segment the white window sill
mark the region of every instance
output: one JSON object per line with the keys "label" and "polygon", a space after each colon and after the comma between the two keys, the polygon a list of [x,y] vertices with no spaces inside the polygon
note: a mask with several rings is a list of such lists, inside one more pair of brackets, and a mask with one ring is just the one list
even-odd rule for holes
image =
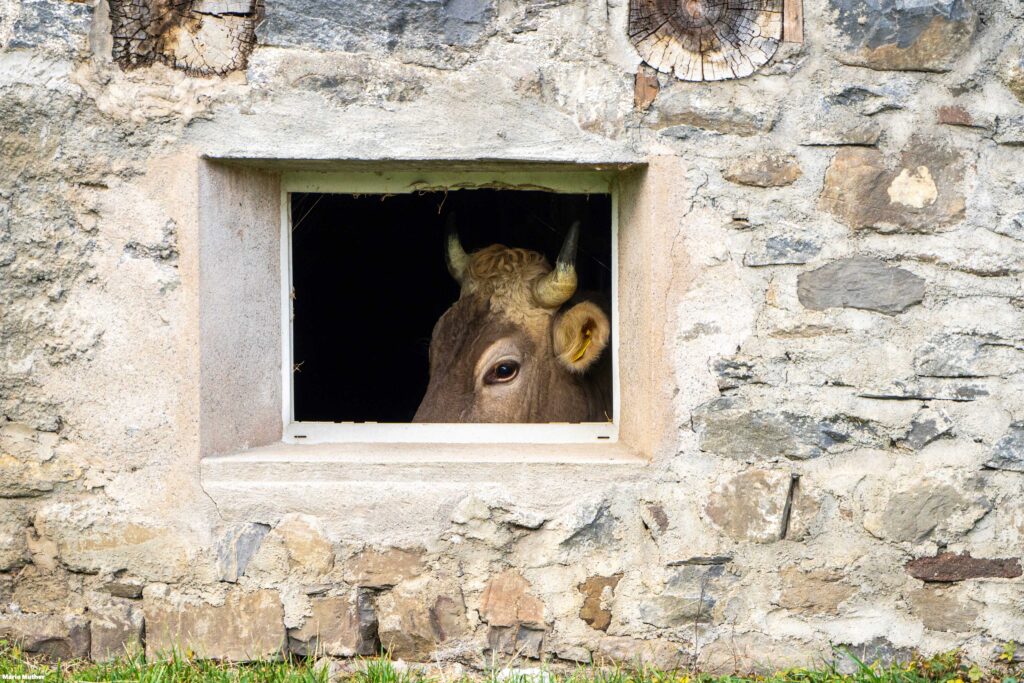
{"label": "white window sill", "polygon": [[469,495],[505,500],[519,508],[554,514],[558,509],[606,488],[640,476],[649,462],[621,443],[553,444],[329,444],[304,445],[279,443],[234,454],[206,457],[201,460],[201,483],[226,521],[275,523],[286,513],[300,513],[318,516],[333,533],[368,543],[422,543],[447,527],[453,508]]}

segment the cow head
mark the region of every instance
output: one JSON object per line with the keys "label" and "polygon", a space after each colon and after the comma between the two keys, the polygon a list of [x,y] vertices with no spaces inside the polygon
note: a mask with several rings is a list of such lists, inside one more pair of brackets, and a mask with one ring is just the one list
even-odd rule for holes
{"label": "cow head", "polygon": [[604,421],[610,418],[610,372],[598,373],[600,360],[610,338],[610,322],[604,311],[592,301],[570,302],[577,290],[575,260],[578,238],[578,222],[570,228],[554,268],[537,252],[497,244],[467,255],[450,218],[446,244],[447,267],[461,287],[460,297],[435,324],[430,345],[430,381],[413,422],[560,422]]}

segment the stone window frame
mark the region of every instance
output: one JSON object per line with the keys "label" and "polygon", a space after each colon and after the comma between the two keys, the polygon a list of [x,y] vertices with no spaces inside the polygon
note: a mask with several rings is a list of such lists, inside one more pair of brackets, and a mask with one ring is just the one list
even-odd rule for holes
{"label": "stone window frame", "polygon": [[[671,353],[676,295],[685,290],[702,269],[698,262],[679,250],[680,222],[694,190],[685,160],[670,156],[549,161],[536,159],[462,160],[304,160],[222,155],[198,157],[192,178],[195,210],[184,214],[179,231],[184,295],[197,367],[182,366],[183,395],[194,408],[194,455],[202,487],[224,519],[272,522],[289,513],[323,514],[345,521],[346,532],[368,543],[401,536],[413,542],[421,539],[470,492],[508,497],[525,506],[546,509],[569,497],[634,480],[651,466],[661,466],[679,452],[679,410],[699,397],[682,394]],[[589,443],[377,443],[283,444],[280,260],[281,182],[286,174],[310,171],[440,170],[451,172],[609,173],[617,193],[619,366],[621,378],[618,440]],[[388,523],[381,525],[379,511],[386,510]]]}
{"label": "stone window frame", "polygon": [[[286,444],[353,444],[376,443],[425,444],[446,443],[473,444],[556,444],[617,442],[619,437],[620,382],[618,356],[618,191],[613,173],[600,170],[549,171],[533,170],[450,171],[442,169],[408,170],[399,169],[383,171],[286,172],[281,175],[280,282],[282,319],[281,342],[281,397],[283,432],[282,442]],[[563,194],[606,194],[611,198],[612,342],[613,419],[610,423],[546,424],[467,424],[355,423],[299,422],[294,419],[293,328],[292,317],[291,193],[355,194],[360,195],[383,194],[395,195],[426,191],[448,191],[473,189],[538,190]]]}

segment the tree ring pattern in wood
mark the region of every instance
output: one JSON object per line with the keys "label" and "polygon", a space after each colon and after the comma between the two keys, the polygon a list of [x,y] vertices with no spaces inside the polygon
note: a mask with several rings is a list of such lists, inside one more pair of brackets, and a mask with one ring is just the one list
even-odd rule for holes
{"label": "tree ring pattern in wood", "polygon": [[783,17],[783,0],[630,0],[628,35],[644,61],[657,70],[687,81],[714,81],[749,76],[773,56],[782,37]]}

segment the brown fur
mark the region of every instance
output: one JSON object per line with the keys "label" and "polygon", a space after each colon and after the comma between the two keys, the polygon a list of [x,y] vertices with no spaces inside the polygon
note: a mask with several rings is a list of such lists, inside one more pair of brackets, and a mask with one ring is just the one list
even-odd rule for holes
{"label": "brown fur", "polygon": [[[413,422],[571,422],[610,420],[610,363],[603,352],[609,342],[610,326],[607,317],[598,305],[584,300],[563,312],[538,305],[533,296],[534,284],[552,270],[542,254],[495,244],[470,255],[459,298],[438,321],[432,333],[430,349],[430,382]],[[486,373],[497,359],[521,362],[519,373],[510,383],[494,385],[485,381]],[[584,345],[584,330],[591,330],[591,343],[579,361],[571,361]]]}
{"label": "brown fur", "polygon": [[496,244],[485,248],[471,254],[467,277],[463,285],[463,295],[476,295],[489,303],[492,310],[503,313],[511,320],[524,323],[531,319],[549,317],[553,312],[534,305],[533,284],[551,271],[551,267],[543,255],[529,250]]}

